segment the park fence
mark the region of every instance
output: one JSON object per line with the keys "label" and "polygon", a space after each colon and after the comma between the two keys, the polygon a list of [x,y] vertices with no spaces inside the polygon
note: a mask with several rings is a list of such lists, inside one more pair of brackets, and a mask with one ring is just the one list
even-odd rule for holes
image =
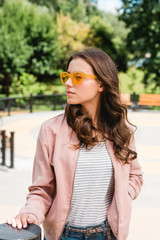
{"label": "park fence", "polygon": [[11,111],[28,111],[31,113],[34,111],[53,110],[60,110],[65,108],[66,104],[66,95],[64,94],[59,94],[45,95],[41,94],[37,95],[32,95],[32,94],[28,96],[16,97],[10,97],[0,98],[0,111],[4,112],[8,112],[8,116],[9,116]]}
{"label": "park fence", "polygon": [[[14,112],[22,111],[24,112],[28,112],[28,110],[31,114],[33,111],[44,111],[61,110],[65,108],[66,104],[66,94],[59,94],[55,93],[51,95],[44,95],[42,94],[25,96],[21,97],[12,97],[0,98],[0,111],[4,113],[8,113],[8,117],[9,116],[11,111]],[[129,108],[133,110],[142,109],[155,109],[159,110],[160,108],[160,94],[137,94],[121,93],[121,97],[122,103],[123,103]]]}
{"label": "park fence", "polygon": [[[0,154],[1,160],[0,164],[1,166],[5,166],[10,168],[14,168],[14,132],[10,132],[10,136],[7,135],[5,130],[1,130],[0,133]],[[7,153],[8,153],[9,150],[9,152],[10,158]],[[9,163],[10,161],[10,165]]]}

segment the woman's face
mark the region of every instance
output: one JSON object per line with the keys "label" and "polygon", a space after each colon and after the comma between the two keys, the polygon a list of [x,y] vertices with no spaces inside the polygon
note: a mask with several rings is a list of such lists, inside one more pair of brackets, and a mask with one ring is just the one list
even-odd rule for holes
{"label": "woman's face", "polygon": [[[92,107],[93,104],[96,108],[98,104],[102,90],[103,92],[103,86],[102,88],[101,83],[99,80],[88,77],[86,77],[82,82],[80,85],[77,85],[73,84],[71,78],[68,79],[65,84],[66,89],[67,101],[68,104],[80,104],[86,108],[91,107]],[[76,58],[71,61],[68,67],[68,71],[69,73],[78,72],[83,72],[90,75],[94,75],[94,73],[91,66],[84,60],[80,58]]]}

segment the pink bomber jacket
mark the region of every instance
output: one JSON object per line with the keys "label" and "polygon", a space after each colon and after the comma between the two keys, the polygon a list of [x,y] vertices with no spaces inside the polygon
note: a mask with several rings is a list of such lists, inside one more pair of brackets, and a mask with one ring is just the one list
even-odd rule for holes
{"label": "pink bomber jacket", "polygon": [[[33,169],[33,182],[29,189],[25,206],[19,211],[34,215],[37,220],[37,224],[43,223],[45,236],[47,240],[58,240],[63,230],[69,211],[71,203],[76,166],[78,158],[79,149],[75,150],[72,144],[77,144],[78,140],[73,130],[68,126],[65,115],[61,114],[46,121],[42,124],[38,137]],[[140,192],[143,181],[141,168],[137,159],[132,161],[130,164],[123,164],[114,154],[112,142],[106,140],[106,146],[109,152],[113,163],[115,178],[115,189],[112,201],[106,214],[110,226],[114,234],[118,240],[126,240],[128,235],[130,218],[131,218],[131,200],[136,198]],[[134,140],[134,136],[130,144],[130,148],[135,149]]]}

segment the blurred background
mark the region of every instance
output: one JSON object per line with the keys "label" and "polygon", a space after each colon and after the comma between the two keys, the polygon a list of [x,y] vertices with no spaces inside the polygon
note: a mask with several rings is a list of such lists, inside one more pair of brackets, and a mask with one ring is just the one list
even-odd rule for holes
{"label": "blurred background", "polygon": [[110,55],[115,62],[119,71],[120,87],[122,93],[138,94],[145,93],[160,93],[160,27],[159,23],[160,7],[160,2],[157,0],[141,0],[137,1],[125,0],[68,0],[0,0],[0,87],[0,97],[9,97],[43,94],[64,93],[65,91],[59,80],[59,73],[66,69],[65,64],[72,52],[79,50],[85,47],[99,47]]}
{"label": "blurred background", "polygon": [[[59,76],[60,72],[66,70],[66,62],[72,53],[87,47],[99,47],[111,56],[117,66],[120,83],[120,89],[122,98],[127,105],[129,118],[138,128],[136,134],[136,142],[139,159],[142,166],[145,181],[139,198],[133,202],[133,212],[128,240],[158,240],[158,232],[160,225],[160,146],[160,0],[60,0],[0,0],[0,150],[0,223],[4,222],[8,216],[15,216],[24,204],[28,186],[31,184],[32,167],[38,131],[42,122],[62,112],[66,103],[65,88],[61,84]],[[4,141],[6,150],[4,160]],[[15,133],[13,137],[11,140],[11,132]]]}

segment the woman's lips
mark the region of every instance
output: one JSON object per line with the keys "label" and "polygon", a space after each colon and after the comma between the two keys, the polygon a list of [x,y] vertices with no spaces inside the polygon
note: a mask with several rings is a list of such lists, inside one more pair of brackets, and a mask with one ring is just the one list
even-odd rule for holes
{"label": "woman's lips", "polygon": [[74,93],[71,91],[67,91],[66,94],[67,96],[75,94],[76,93]]}

